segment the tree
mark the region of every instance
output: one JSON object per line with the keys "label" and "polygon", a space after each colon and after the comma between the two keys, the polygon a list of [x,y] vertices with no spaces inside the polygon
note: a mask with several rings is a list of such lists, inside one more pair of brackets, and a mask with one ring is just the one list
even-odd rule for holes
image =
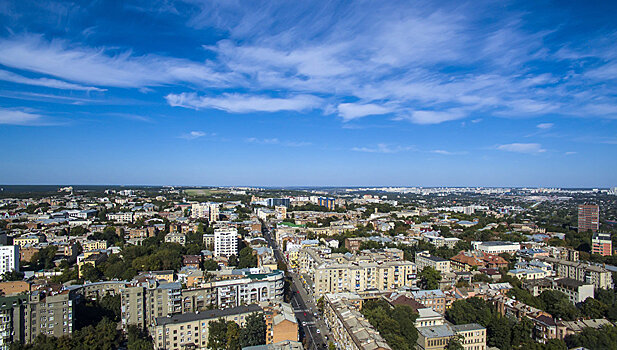
{"label": "tree", "polygon": [[147,333],[142,329],[134,325],[129,325],[127,332],[127,350],[153,350],[153,345],[151,340]]}
{"label": "tree", "polygon": [[603,318],[605,314],[606,314],[608,310],[608,306],[601,302],[595,299],[590,297],[585,300],[580,306],[580,310],[584,317],[587,317],[593,319]]}
{"label": "tree", "polygon": [[227,338],[226,349],[229,350],[241,350],[240,337],[240,328],[237,323],[232,321],[228,321],[227,325],[227,329],[226,340]]}
{"label": "tree", "polygon": [[566,344],[568,348],[583,347],[590,350],[611,349],[617,349],[617,327],[613,326],[605,326],[599,329],[589,328],[584,328],[580,333],[567,336],[565,339]]}
{"label": "tree", "polygon": [[23,280],[24,276],[24,274],[23,272],[15,271],[9,271],[5,273],[4,273],[1,278],[4,281],[18,281]]}
{"label": "tree", "polygon": [[462,344],[463,339],[461,335],[456,335],[451,338],[450,339],[447,345],[446,349],[449,350],[465,350]]}
{"label": "tree", "polygon": [[81,278],[87,281],[95,282],[100,280],[103,274],[101,272],[98,268],[94,266],[90,263],[86,263],[80,267],[80,270]]}
{"label": "tree", "polygon": [[421,272],[420,275],[420,282],[423,288],[428,290],[439,289],[439,282],[441,278],[440,272],[427,265]]}
{"label": "tree", "polygon": [[203,264],[205,270],[208,271],[215,271],[220,269],[219,265],[213,260],[211,259],[207,259],[209,260],[205,260]]}
{"label": "tree", "polygon": [[236,256],[237,255],[231,255],[228,260],[228,265],[233,267],[238,266],[238,260]]}
{"label": "tree", "polygon": [[244,268],[257,267],[257,257],[254,253],[253,249],[249,247],[246,247],[239,251],[238,268]]}
{"label": "tree", "polygon": [[336,347],[332,341],[331,340],[328,344],[328,350],[336,350]]}
{"label": "tree", "polygon": [[208,327],[208,332],[209,332],[207,345],[209,349],[216,350],[225,350],[227,345],[227,322],[221,318],[217,320],[209,322]]}
{"label": "tree", "polygon": [[266,342],[266,328],[267,328],[264,316],[262,313],[251,313],[246,319],[246,326],[242,329],[241,334],[241,339],[242,347],[252,346],[259,345],[264,345]]}

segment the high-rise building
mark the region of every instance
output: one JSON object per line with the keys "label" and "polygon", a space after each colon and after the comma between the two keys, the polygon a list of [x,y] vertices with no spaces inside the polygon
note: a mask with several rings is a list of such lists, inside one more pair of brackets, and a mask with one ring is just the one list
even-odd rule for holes
{"label": "high-rise building", "polygon": [[191,207],[191,218],[208,218],[209,222],[213,222],[218,221],[219,215],[219,211],[218,204],[214,203],[193,203]]}
{"label": "high-rise building", "polygon": [[0,246],[0,274],[3,274],[7,272],[15,271],[19,271],[19,260],[20,256],[19,251],[19,247],[16,245],[9,246]]}
{"label": "high-rise building", "polygon": [[269,198],[268,197],[267,202],[268,207],[272,207],[281,206],[289,207],[290,205],[290,199],[288,198]]}
{"label": "high-rise building", "polygon": [[216,229],[214,235],[214,256],[224,256],[228,257],[232,255],[238,255],[238,234],[237,229],[233,228],[226,228],[224,229]]}
{"label": "high-rise building", "polygon": [[319,197],[318,200],[318,205],[321,206],[327,207],[329,210],[333,210],[335,209],[335,205],[336,199],[334,198],[329,198]]}
{"label": "high-rise building", "polygon": [[587,204],[583,205],[578,205],[578,231],[583,232],[589,230],[596,232],[599,228],[599,206],[591,204]]}
{"label": "high-rise building", "polygon": [[592,238],[592,253],[599,254],[604,256],[608,256],[612,255],[612,244],[611,235],[608,233],[595,233]]}

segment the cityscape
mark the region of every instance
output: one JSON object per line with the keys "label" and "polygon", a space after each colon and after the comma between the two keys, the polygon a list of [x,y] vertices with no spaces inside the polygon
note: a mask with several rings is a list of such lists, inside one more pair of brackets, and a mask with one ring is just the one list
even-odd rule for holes
{"label": "cityscape", "polygon": [[617,350],[617,2],[512,1],[166,0],[80,1],[69,0],[0,0],[0,251],[0,350]]}

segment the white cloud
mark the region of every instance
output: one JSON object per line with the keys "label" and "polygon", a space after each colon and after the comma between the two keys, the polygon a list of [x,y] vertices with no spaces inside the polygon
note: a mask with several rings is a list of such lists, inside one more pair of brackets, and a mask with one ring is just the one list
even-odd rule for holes
{"label": "white cloud", "polygon": [[13,110],[0,108],[0,124],[13,125],[41,125],[42,123],[43,116],[39,114],[31,113],[17,110]]}
{"label": "white cloud", "polygon": [[276,138],[269,138],[261,139],[252,137],[246,139],[246,142],[250,143],[267,144],[278,144],[281,142]]}
{"label": "white cloud", "polygon": [[106,91],[105,89],[101,89],[96,87],[92,87],[75,84],[55,79],[43,78],[29,78],[4,70],[0,70],[0,80],[12,82],[20,84],[48,87],[52,88],[61,89],[71,90],[92,91]]}
{"label": "white cloud", "polygon": [[385,144],[381,143],[373,147],[352,147],[352,151],[372,153],[396,153],[415,150],[415,147],[411,146],[392,146]]}
{"label": "white cloud", "polygon": [[298,95],[287,98],[275,98],[266,96],[231,94],[224,94],[220,96],[214,97],[199,96],[194,93],[183,93],[179,94],[170,94],[165,97],[169,105],[197,109],[212,108],[234,113],[263,112],[292,111],[303,111],[313,109],[323,105],[320,99],[311,95]]}
{"label": "white cloud", "polygon": [[390,109],[379,105],[373,104],[342,103],[337,106],[339,116],[340,116],[346,121],[367,116],[372,115],[377,115],[390,113],[392,111]]}
{"label": "white cloud", "polygon": [[203,137],[207,135],[205,132],[201,131],[191,131],[191,132],[183,134],[179,137],[188,140],[193,140],[198,138]]}
{"label": "white cloud", "polygon": [[541,123],[537,125],[537,128],[545,130],[548,129],[552,128],[555,125],[552,123]]}
{"label": "white cloud", "polygon": [[463,111],[459,110],[433,111],[424,110],[419,111],[414,111],[408,116],[401,117],[401,118],[409,120],[417,124],[437,124],[445,122],[464,118],[466,115]]}
{"label": "white cloud", "polygon": [[462,155],[468,153],[465,151],[453,151],[441,150],[437,149],[439,150],[433,150],[429,152],[442,155]]}
{"label": "white cloud", "polygon": [[546,150],[542,148],[541,144],[535,143],[512,143],[510,144],[505,144],[497,146],[498,151],[499,150],[511,152],[531,154],[536,154],[546,152]]}
{"label": "white cloud", "polygon": [[10,67],[53,76],[75,82],[105,86],[124,87],[138,87],[153,86],[184,82],[188,82],[211,86],[220,86],[225,84],[225,80],[234,74],[219,74],[206,64],[192,62],[187,60],[154,55],[135,56],[129,51],[114,54],[110,50],[81,47],[62,40],[48,41],[37,35],[13,36],[8,39],[0,39],[0,64]]}
{"label": "white cloud", "polygon": [[566,155],[574,155],[578,153],[579,152],[569,151],[564,153]]}

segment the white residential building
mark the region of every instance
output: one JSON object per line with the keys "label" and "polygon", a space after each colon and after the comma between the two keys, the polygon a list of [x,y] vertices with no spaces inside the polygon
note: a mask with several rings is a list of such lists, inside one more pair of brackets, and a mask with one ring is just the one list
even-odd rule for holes
{"label": "white residential building", "polygon": [[471,243],[473,250],[477,250],[492,254],[499,254],[504,253],[513,254],[521,249],[521,245],[518,243],[499,241],[492,241],[486,242],[472,241]]}
{"label": "white residential building", "polygon": [[9,246],[0,246],[0,274],[3,274],[7,272],[15,271],[19,271],[19,261],[20,257],[19,252],[19,246],[15,245]]}
{"label": "white residential building", "polygon": [[229,256],[238,254],[238,234],[237,229],[233,228],[227,228],[223,229],[216,229],[214,235],[214,256]]}
{"label": "white residential building", "polygon": [[108,220],[109,220],[121,223],[129,223],[133,221],[133,213],[131,212],[120,212],[118,213],[113,213],[107,214],[107,216]]}
{"label": "white residential building", "polygon": [[219,213],[219,209],[218,204],[214,203],[193,203],[191,207],[191,217],[196,218],[208,218],[209,222],[213,222],[218,221]]}

